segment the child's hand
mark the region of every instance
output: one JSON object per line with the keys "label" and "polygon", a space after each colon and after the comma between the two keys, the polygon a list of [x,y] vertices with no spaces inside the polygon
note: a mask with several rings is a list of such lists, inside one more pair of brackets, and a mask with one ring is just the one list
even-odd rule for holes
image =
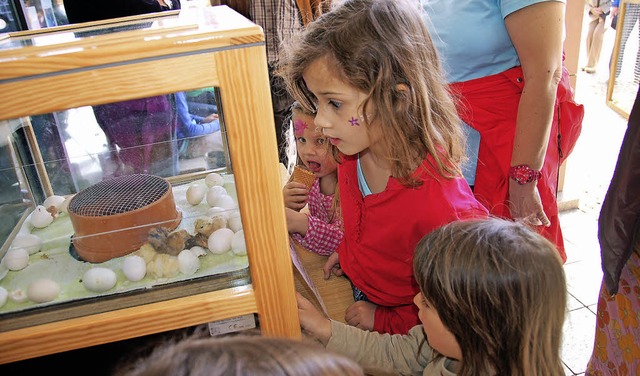
{"label": "child's hand", "polygon": [[296,296],[300,322],[302,329],[318,339],[322,344],[326,346],[331,336],[331,321],[323,315],[310,301],[303,297],[300,293],[296,292]]}
{"label": "child's hand", "polygon": [[345,320],[348,324],[359,328],[364,330],[373,331],[374,325],[375,311],[378,306],[370,302],[362,301],[357,301],[347,308],[345,312]]}
{"label": "child's hand", "polygon": [[308,190],[303,183],[295,182],[289,182],[283,187],[284,203],[286,208],[289,208],[294,210],[299,211],[307,204],[308,198]]}
{"label": "child's hand", "polygon": [[289,233],[297,233],[304,237],[308,231],[309,225],[309,220],[307,215],[294,210],[287,207],[285,210],[287,225]]}
{"label": "child's hand", "polygon": [[323,268],[324,274],[324,280],[329,279],[332,273],[337,276],[341,276],[345,274],[344,273],[341,268],[338,259],[338,253],[334,251],[329,257]]}

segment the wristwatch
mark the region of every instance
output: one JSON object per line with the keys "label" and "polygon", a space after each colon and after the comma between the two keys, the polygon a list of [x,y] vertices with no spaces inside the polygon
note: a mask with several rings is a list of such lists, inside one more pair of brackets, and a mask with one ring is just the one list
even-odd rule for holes
{"label": "wristwatch", "polygon": [[541,176],[541,171],[535,170],[528,166],[523,164],[523,165],[514,166],[510,167],[508,176],[519,184],[522,185],[538,180]]}

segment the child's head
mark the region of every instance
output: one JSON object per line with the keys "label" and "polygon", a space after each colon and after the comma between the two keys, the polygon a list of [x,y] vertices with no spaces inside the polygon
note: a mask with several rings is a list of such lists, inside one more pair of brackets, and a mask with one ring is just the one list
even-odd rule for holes
{"label": "child's head", "polygon": [[415,300],[430,345],[442,355],[461,360],[462,371],[459,375],[484,374],[511,375],[550,375],[563,373],[559,355],[562,330],[566,309],[566,285],[561,261],[554,246],[540,235],[518,223],[494,218],[486,220],[460,221],[443,226],[424,237],[417,246],[414,262],[414,272],[421,291]]}
{"label": "child's head", "polygon": [[305,166],[314,173],[319,178],[335,173],[338,166],[331,150],[331,146],[327,142],[326,137],[319,132],[314,124],[314,114],[305,110],[297,101],[292,105],[291,122],[293,137],[295,144],[295,151],[289,152],[290,160],[295,155],[296,164],[301,164]]}
{"label": "child's head", "polygon": [[180,340],[167,342],[153,349],[149,356],[138,359],[119,368],[115,374],[121,376],[208,376],[241,375],[298,376],[330,376],[337,375],[364,376],[362,368],[352,360],[328,350],[316,343],[280,338],[270,338],[257,335],[244,335],[228,336],[230,337],[190,337]]}
{"label": "child's head", "polygon": [[308,26],[300,36],[285,47],[287,52],[281,63],[279,71],[293,95],[304,107],[317,109],[315,123],[338,149],[346,155],[353,155],[369,149],[388,163],[394,177],[409,180],[410,175],[427,154],[433,155],[443,175],[458,174],[458,164],[462,156],[461,132],[455,107],[447,90],[437,54],[422,18],[418,3],[410,0],[346,0]]}

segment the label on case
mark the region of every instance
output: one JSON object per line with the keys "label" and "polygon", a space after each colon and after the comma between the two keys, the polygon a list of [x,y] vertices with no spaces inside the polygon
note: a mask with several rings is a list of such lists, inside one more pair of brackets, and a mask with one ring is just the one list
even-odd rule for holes
{"label": "label on case", "polygon": [[216,336],[224,334],[229,333],[235,332],[243,330],[252,329],[256,327],[255,319],[253,314],[249,314],[240,316],[208,323],[209,332],[211,336]]}

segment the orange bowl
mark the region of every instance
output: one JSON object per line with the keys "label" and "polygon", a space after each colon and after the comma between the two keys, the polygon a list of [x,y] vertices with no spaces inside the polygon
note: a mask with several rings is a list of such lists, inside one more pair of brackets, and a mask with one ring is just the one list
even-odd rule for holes
{"label": "orange bowl", "polygon": [[68,211],[74,231],[73,244],[81,259],[95,264],[126,255],[140,248],[147,240],[149,232],[153,227],[164,227],[171,231],[179,225],[182,216],[175,204],[170,183],[163,178],[152,175],[137,174],[118,177],[100,182],[81,191],[73,197],[69,204]]}

